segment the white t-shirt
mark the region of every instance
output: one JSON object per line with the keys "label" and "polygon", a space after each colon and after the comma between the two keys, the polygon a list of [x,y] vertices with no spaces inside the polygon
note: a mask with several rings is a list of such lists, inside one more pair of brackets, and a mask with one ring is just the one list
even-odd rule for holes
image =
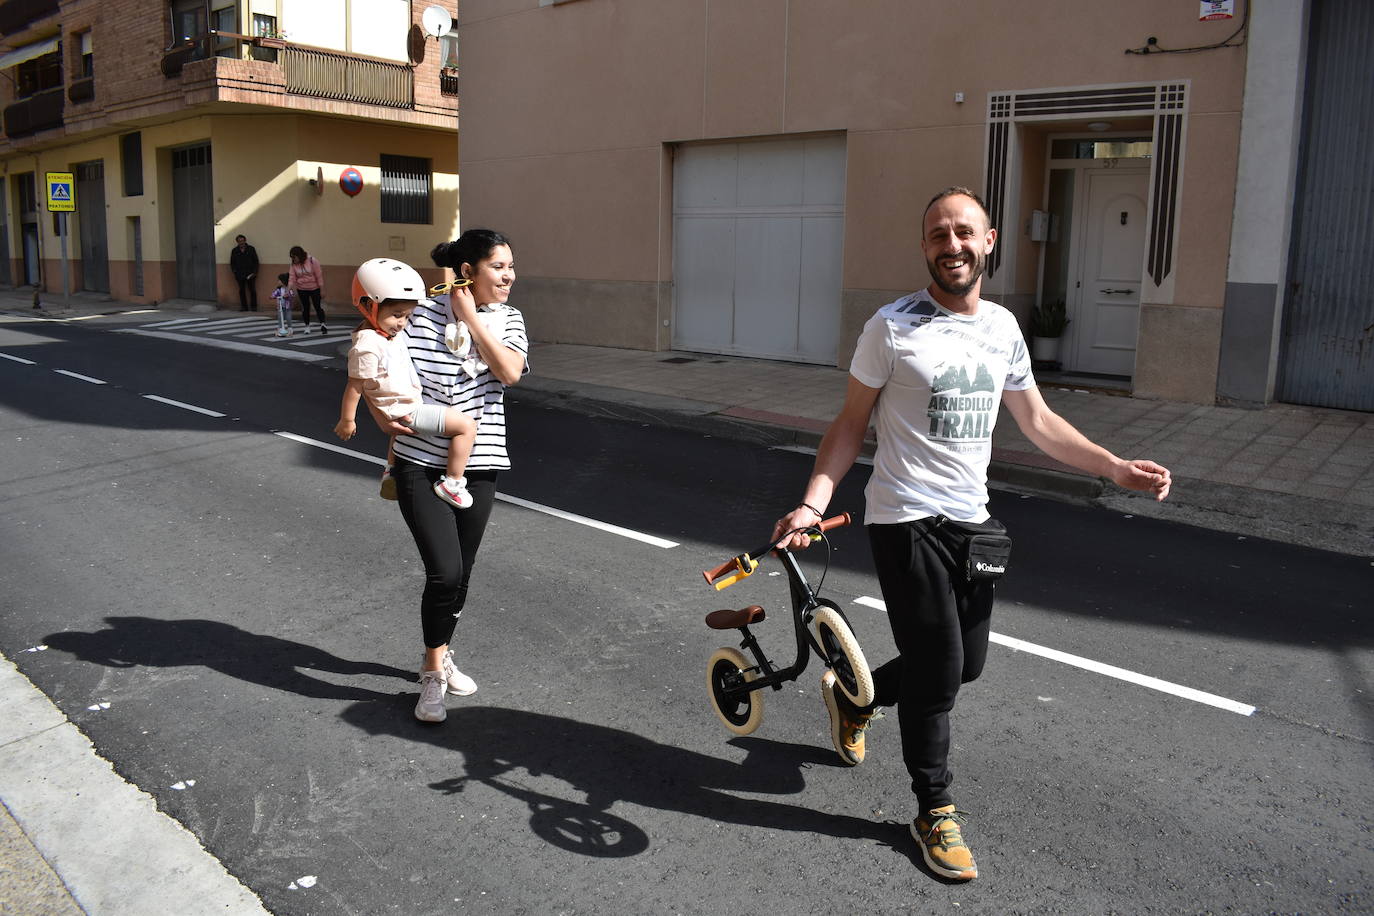
{"label": "white t-shirt", "polygon": [[1025,342],[1013,314],[995,303],[980,299],[976,314],[968,316],[948,312],[922,290],[884,306],[864,325],[849,373],[865,386],[882,389],[874,409],[878,441],[873,473],[866,489],[866,523],[898,523],[942,514],[959,521],[986,521],[987,472],[1002,390],[1026,390],[1035,386]]}
{"label": "white t-shirt", "polygon": [[400,419],[410,416],[421,405],[421,385],[408,353],[408,340],[404,331],[389,339],[371,328],[361,328],[352,335],[353,345],[347,355],[349,377],[364,380],[363,393],[367,399],[389,418]]}

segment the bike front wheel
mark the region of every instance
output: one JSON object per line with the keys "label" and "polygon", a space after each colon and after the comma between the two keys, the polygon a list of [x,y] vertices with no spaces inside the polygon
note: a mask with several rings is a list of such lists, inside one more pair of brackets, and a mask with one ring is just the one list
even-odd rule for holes
{"label": "bike front wheel", "polygon": [[711,656],[707,665],[706,687],[712,708],[717,716],[728,729],[739,735],[750,735],[761,725],[763,713],[763,692],[758,690],[732,695],[726,692],[741,683],[755,680],[758,676],[741,651],[731,647],[721,647]]}
{"label": "bike front wheel", "polygon": [[843,694],[856,706],[865,707],[873,702],[874,690],[872,675],[865,657],[851,628],[841,614],[834,608],[823,605],[814,610],[812,625],[818,642],[824,651],[823,661],[836,674],[836,682]]}

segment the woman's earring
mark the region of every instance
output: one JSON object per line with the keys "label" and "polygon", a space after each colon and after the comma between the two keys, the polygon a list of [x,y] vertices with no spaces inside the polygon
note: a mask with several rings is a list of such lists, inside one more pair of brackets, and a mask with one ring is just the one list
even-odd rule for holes
{"label": "woman's earring", "polygon": [[431,295],[441,295],[449,292],[453,289],[463,288],[471,285],[472,281],[468,279],[458,279],[456,280],[432,286],[429,291]]}

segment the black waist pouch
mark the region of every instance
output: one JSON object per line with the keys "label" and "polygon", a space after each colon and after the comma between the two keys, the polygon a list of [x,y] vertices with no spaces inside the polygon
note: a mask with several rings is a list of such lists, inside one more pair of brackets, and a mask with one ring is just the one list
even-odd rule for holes
{"label": "black waist pouch", "polygon": [[956,560],[961,564],[965,578],[971,582],[994,580],[1004,575],[1008,567],[1012,544],[1004,525],[993,518],[981,523],[956,521],[940,515],[938,526],[951,543]]}

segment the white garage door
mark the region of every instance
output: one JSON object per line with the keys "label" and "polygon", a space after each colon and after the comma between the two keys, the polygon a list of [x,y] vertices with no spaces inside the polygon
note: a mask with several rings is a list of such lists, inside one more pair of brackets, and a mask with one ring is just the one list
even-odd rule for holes
{"label": "white garage door", "polygon": [[839,328],[844,207],[845,143],[843,136],[792,140],[684,146],[676,150],[674,160],[674,349],[835,364]]}

